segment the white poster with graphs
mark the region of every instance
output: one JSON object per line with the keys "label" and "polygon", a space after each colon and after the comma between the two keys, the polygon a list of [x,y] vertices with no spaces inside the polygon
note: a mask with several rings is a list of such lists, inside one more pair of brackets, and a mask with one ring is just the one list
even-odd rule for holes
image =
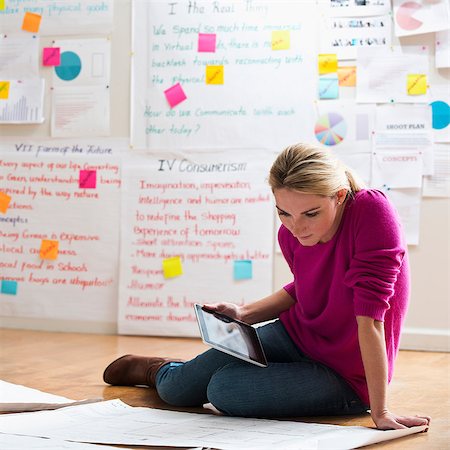
{"label": "white poster with graphs", "polygon": [[210,1],[180,2],[135,0],[133,6],[131,117],[131,143],[137,149],[220,149],[237,148],[258,149],[262,148],[279,149],[301,139],[303,132],[311,128],[313,115],[312,104],[316,94],[317,53],[316,28],[317,6],[315,0],[293,1]]}
{"label": "white poster with graphs", "polygon": [[120,153],[126,146],[125,140],[58,140],[46,141],[17,138],[4,139],[0,148],[0,316],[7,317],[114,323],[116,319],[117,301],[120,207]]}
{"label": "white poster with graphs", "polygon": [[199,336],[193,304],[225,301],[242,304],[270,295],[272,288],[272,267],[274,212],[272,197],[267,181],[268,171],[275,155],[263,151],[257,159],[246,156],[247,151],[230,151],[217,153],[170,153],[136,156],[134,161],[127,161],[123,168],[121,243],[118,329],[121,334],[183,336]]}

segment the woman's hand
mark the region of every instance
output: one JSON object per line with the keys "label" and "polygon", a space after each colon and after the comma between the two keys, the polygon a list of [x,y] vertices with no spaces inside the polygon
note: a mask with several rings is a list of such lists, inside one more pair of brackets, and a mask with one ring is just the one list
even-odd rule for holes
{"label": "woman's hand", "polygon": [[398,416],[388,411],[386,411],[380,414],[371,414],[373,420],[378,429],[385,430],[392,429],[396,429],[407,428],[415,426],[422,426],[424,425],[429,426],[431,419],[429,416]]}
{"label": "woman's hand", "polygon": [[206,309],[211,310],[218,313],[224,314],[230,317],[238,320],[242,320],[241,307],[235,304],[226,302],[220,302],[222,303],[208,304],[203,305]]}

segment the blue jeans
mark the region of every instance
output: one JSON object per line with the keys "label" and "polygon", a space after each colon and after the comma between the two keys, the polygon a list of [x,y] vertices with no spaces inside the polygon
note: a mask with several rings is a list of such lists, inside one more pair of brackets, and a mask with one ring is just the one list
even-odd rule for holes
{"label": "blue jeans", "polygon": [[367,411],[368,407],[361,401],[347,382],[331,369],[309,358],[301,352],[291,339],[281,322],[279,320],[257,328],[269,364],[267,368],[262,368],[213,349],[207,351],[186,363],[171,363],[164,366],[159,370],[156,379],[156,388],[160,397],[169,404],[176,406],[198,406],[210,402],[225,415],[247,417],[284,417],[359,414]]}

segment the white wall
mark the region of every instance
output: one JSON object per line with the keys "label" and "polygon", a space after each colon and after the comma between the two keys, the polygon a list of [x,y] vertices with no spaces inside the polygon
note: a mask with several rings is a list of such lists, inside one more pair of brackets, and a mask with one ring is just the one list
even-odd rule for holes
{"label": "white wall", "polygon": [[[411,349],[450,351],[450,199],[426,199],[421,200],[420,245],[409,248],[412,276],[412,292],[410,308],[403,336],[402,348]],[[130,132],[129,120],[130,108],[130,68],[131,36],[130,30],[131,14],[131,0],[115,0],[114,9],[114,30],[112,34],[111,121],[111,135],[115,137],[129,136]],[[23,319],[2,317],[0,321],[0,326],[11,327],[71,331],[110,333],[116,332],[116,324],[109,323],[75,322],[66,322],[38,319]],[[0,134],[4,136],[33,136],[50,137],[49,102],[50,96],[46,95],[46,112],[47,116],[44,125],[0,126]],[[274,288],[277,289],[290,280],[290,272],[281,255],[276,253],[274,264]],[[400,39],[403,45],[426,44],[434,47],[433,34]],[[449,86],[450,69],[432,70],[430,81]],[[52,38],[41,38],[41,46],[49,45]],[[434,60],[430,57],[430,67],[434,67]],[[47,95],[51,80],[47,80]]]}

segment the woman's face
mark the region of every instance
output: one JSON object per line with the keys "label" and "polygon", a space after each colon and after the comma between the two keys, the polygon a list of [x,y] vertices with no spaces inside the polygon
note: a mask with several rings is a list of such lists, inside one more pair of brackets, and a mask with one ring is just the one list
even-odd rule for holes
{"label": "woman's face", "polygon": [[[332,197],[321,196],[313,194],[307,194],[288,189],[283,188],[274,190],[274,195],[277,209],[280,219],[283,224],[298,240],[304,246],[310,246],[329,241],[333,236],[337,230],[341,219],[344,206],[343,202],[345,198],[346,191],[342,190]],[[337,204],[340,200],[341,204]]]}

